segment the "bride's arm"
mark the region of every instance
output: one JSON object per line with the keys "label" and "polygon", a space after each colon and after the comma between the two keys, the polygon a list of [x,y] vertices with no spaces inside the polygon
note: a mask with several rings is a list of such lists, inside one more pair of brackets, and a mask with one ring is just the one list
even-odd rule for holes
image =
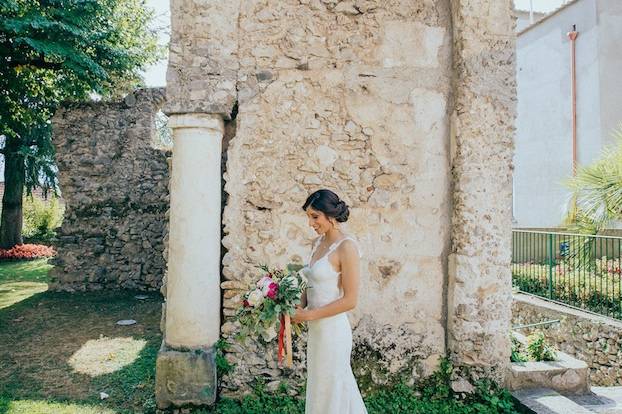
{"label": "bride's arm", "polygon": [[355,308],[357,304],[359,287],[359,255],[356,245],[351,241],[347,240],[340,245],[338,249],[341,259],[341,281],[344,294],[342,297],[324,306],[306,311],[302,313],[303,320],[314,320],[329,317]]}

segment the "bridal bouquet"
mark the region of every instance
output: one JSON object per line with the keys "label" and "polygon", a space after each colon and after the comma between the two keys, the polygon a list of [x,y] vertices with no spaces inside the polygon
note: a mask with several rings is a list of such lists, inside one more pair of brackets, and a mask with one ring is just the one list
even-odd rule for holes
{"label": "bridal bouquet", "polygon": [[296,306],[301,303],[301,296],[307,286],[307,280],[301,271],[302,265],[290,264],[284,269],[271,269],[264,265],[258,267],[262,272],[261,277],[257,282],[255,287],[243,296],[242,305],[236,313],[236,319],[241,323],[241,329],[237,336],[238,341],[244,342],[247,337],[261,338],[264,342],[268,343],[278,337],[278,358],[279,364],[286,355],[288,368],[292,366],[291,336],[292,329],[299,336],[301,332],[301,326],[297,324],[291,324],[290,316],[295,314]]}

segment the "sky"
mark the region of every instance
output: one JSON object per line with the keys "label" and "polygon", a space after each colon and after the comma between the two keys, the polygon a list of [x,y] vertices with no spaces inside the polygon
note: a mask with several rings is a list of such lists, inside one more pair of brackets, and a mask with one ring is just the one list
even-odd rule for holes
{"label": "sky", "polygon": [[[156,11],[156,25],[159,27],[166,27],[166,30],[162,31],[160,38],[161,44],[167,44],[170,33],[170,21],[169,0],[146,0],[146,5]],[[146,85],[151,87],[166,86],[166,75],[167,59],[163,60],[152,66],[147,69],[144,74]],[[532,0],[534,11],[550,12],[569,0]],[[529,10],[530,4],[530,0],[513,0],[517,9]]]}
{"label": "sky", "polygon": [[[570,0],[531,0],[533,4],[534,11],[549,12],[554,10],[564,3],[568,2]],[[514,0],[515,8],[523,10],[529,10],[530,6],[530,0]]]}
{"label": "sky", "polygon": [[[156,18],[154,23],[156,28],[164,28],[164,30],[160,30],[160,44],[167,44],[170,36],[170,21],[169,0],[146,0],[147,7],[155,10]],[[148,68],[144,73],[146,85],[151,87],[164,86],[166,85],[166,75],[167,59],[165,59]]]}

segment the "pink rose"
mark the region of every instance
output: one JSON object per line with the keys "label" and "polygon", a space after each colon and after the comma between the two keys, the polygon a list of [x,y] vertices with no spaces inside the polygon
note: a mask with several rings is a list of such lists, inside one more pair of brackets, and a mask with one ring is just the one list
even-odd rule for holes
{"label": "pink rose", "polygon": [[276,297],[278,290],[278,284],[274,282],[273,282],[268,285],[268,289],[266,293],[265,294],[267,297],[274,300]]}

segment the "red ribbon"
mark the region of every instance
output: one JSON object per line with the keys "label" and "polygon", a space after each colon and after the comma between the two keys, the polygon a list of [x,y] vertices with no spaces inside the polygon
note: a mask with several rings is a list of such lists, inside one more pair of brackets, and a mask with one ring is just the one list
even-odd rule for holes
{"label": "red ribbon", "polygon": [[280,364],[282,361],[285,354],[284,341],[285,324],[284,317],[283,313],[280,317],[280,329],[278,339],[278,363]]}

